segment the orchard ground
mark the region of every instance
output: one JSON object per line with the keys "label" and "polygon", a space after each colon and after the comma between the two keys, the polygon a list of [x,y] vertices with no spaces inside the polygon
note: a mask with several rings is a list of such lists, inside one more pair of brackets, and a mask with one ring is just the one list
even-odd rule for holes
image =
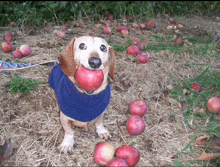
{"label": "orchard ground", "polygon": [[[96,24],[85,20],[82,25],[76,21],[65,23],[68,28],[72,28],[73,32],[68,34],[62,39],[58,38],[53,32],[55,29],[56,24],[49,24],[42,28],[30,27],[17,28],[1,27],[2,37],[6,31],[11,31],[13,35],[14,39],[11,43],[13,46],[13,51],[23,44],[28,44],[32,50],[32,54],[19,60],[19,62],[33,62],[38,63],[57,59],[58,55],[62,52],[74,37],[92,34],[105,39],[112,45],[115,50],[116,60],[116,82],[111,84],[112,92],[112,96],[110,104],[104,117],[104,126],[110,131],[112,138],[107,141],[113,144],[116,149],[125,144],[133,144],[140,151],[141,157],[137,166],[157,166],[174,165],[178,164],[186,166],[196,166],[212,163],[208,161],[204,162],[195,160],[202,154],[203,150],[192,138],[207,134],[204,129],[196,132],[196,129],[188,126],[184,120],[184,110],[174,103],[167,102],[166,97],[172,98],[171,92],[180,84],[189,78],[199,76],[209,65],[211,70],[220,70],[219,42],[214,40],[213,36],[218,31],[220,26],[210,18],[194,17],[195,18],[174,17],[177,23],[183,24],[184,28],[181,32],[181,36],[184,41],[183,46],[175,46],[174,43],[177,34],[172,30],[166,28],[171,25],[166,18],[152,18],[151,20],[156,23],[156,28],[151,30],[131,29],[132,22],[127,22],[130,29],[128,35],[124,35],[116,31],[117,27],[122,25],[123,20],[113,20],[111,28],[113,34],[109,35],[103,34],[104,23],[100,22],[102,26],[98,28],[93,25]],[[73,148],[73,152],[65,155],[59,152],[58,147],[62,141],[64,136],[64,131],[60,123],[59,116],[59,112],[55,110],[56,105],[52,97],[52,90],[48,84],[49,68],[45,66],[36,66],[26,69],[0,72],[0,106],[0,135],[2,139],[6,139],[11,138],[14,147],[12,155],[2,162],[2,166],[97,166],[93,160],[94,150],[95,145],[99,142],[105,141],[97,136],[94,125],[86,129],[74,128],[75,134],[75,144]],[[130,135],[126,130],[126,122],[129,117],[128,108],[130,103],[137,99],[143,99],[147,103],[148,109],[147,113],[143,118],[146,124],[146,129],[141,135]],[[17,75],[30,79],[35,79],[45,82],[27,94],[17,93],[13,95],[9,93],[9,89],[3,85]],[[128,55],[126,52],[127,48],[122,49],[132,37],[138,40],[139,42],[146,41],[147,45],[143,48],[143,52],[148,52],[150,56],[150,61],[145,64],[140,64],[135,56]],[[1,51],[0,60],[5,61],[16,62],[11,53],[7,54]],[[207,43],[200,43],[202,38],[211,41],[207,48],[202,47]],[[200,122],[192,121],[191,125],[197,124]],[[4,38],[0,38],[2,44]],[[215,50],[209,49],[215,46]],[[219,114],[217,120],[219,125]]]}

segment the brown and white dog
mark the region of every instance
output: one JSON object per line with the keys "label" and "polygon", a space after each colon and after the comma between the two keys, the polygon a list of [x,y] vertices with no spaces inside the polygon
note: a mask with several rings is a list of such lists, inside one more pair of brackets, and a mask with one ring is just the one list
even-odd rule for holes
{"label": "brown and white dog", "polygon": [[[85,111],[72,111],[74,116],[66,116],[70,113],[67,108],[66,111],[62,111],[62,105],[64,109],[67,105],[72,105],[71,111],[75,104],[74,99],[77,101],[77,105],[80,109],[80,105],[77,100],[80,98],[80,100],[94,98],[100,94],[104,94],[101,96],[105,96],[105,92],[109,86],[108,81],[108,75],[115,81],[114,73],[115,69],[115,57],[113,48],[103,39],[99,37],[83,36],[82,37],[74,38],[67,47],[58,57],[60,65],[54,67],[51,71],[49,78],[49,82],[50,86],[54,89],[54,95],[56,102],[58,108],[59,105],[60,111],[60,120],[63,127],[65,131],[65,135],[63,141],[59,147],[62,153],[66,153],[71,150],[74,144],[74,135],[73,126],[82,127],[87,127],[95,122],[96,131],[100,138],[106,139],[110,137],[108,130],[103,126],[103,117],[106,107],[101,112],[101,114],[91,120],[87,121],[83,121],[74,119],[76,115],[80,117],[80,113]],[[87,69],[94,70],[102,70],[104,74],[104,80],[102,84],[99,88],[92,92],[87,92],[80,87],[77,83],[75,77],[75,73],[78,67],[82,65]],[[74,89],[78,92],[70,100],[69,95],[71,97],[69,89]],[[102,100],[98,100],[94,105],[99,105],[101,106]],[[109,102],[105,102],[105,106],[108,106]],[[96,113],[96,106],[94,108],[93,112]],[[82,120],[87,120],[84,115]],[[69,87],[67,91],[65,89],[66,86]],[[78,112],[75,115],[74,112]],[[65,95],[65,91],[67,92]]]}

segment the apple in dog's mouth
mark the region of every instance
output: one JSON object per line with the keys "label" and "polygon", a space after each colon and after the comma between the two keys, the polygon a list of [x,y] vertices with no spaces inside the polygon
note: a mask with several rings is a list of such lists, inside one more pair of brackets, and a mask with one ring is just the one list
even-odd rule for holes
{"label": "apple in dog's mouth", "polygon": [[85,68],[82,64],[77,70],[75,74],[75,77],[79,86],[86,91],[93,91],[99,88],[102,84],[104,79],[104,75],[102,70],[92,70]]}

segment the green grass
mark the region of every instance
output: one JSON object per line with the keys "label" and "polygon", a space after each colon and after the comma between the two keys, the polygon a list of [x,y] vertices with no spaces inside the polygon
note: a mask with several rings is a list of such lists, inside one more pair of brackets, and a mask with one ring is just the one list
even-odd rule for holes
{"label": "green grass", "polygon": [[10,93],[13,94],[17,93],[18,92],[26,94],[27,93],[31,90],[34,90],[39,84],[43,84],[43,82],[36,80],[26,79],[19,77],[21,76],[15,76],[17,77],[10,79],[12,80],[4,84],[5,87],[9,87],[10,89]]}
{"label": "green grass", "polygon": [[130,37],[125,44],[116,44],[114,43],[109,39],[106,40],[110,46],[112,46],[115,52],[121,52],[125,50],[127,50],[127,49],[130,45],[134,45],[131,40]]}
{"label": "green grass", "polygon": [[[195,133],[191,140],[181,152],[182,153],[187,149],[188,149],[198,136],[200,133],[204,134],[209,135],[212,137],[211,138],[215,136],[220,137],[220,122],[219,113],[215,114],[208,112],[207,105],[208,100],[213,97],[219,97],[220,99],[220,73],[215,71],[211,71],[208,66],[202,73],[202,74],[196,77],[187,79],[184,83],[185,84],[178,84],[176,89],[172,91],[173,98],[179,101],[179,97],[183,98],[186,104],[184,108],[179,112],[171,115],[182,114],[184,115],[184,123],[190,127],[196,129]],[[196,83],[200,85],[201,87],[201,92],[197,92],[191,89],[191,87],[190,87],[192,83]],[[195,112],[194,113],[193,108],[198,106],[205,109],[207,113],[201,113]],[[210,163],[213,165],[219,164],[219,159]],[[187,94],[183,94],[183,89],[187,89],[188,93]],[[205,151],[213,151],[211,150],[205,149]],[[203,165],[205,166],[208,164],[204,163]],[[215,88],[211,91],[210,88]],[[199,161],[194,161],[194,163],[196,162],[197,163]],[[193,167],[193,161],[192,163],[191,161],[192,165]]]}

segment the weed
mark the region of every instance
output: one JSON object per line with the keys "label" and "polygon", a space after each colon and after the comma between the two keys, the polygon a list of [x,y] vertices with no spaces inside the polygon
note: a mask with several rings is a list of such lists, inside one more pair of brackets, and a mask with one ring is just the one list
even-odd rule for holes
{"label": "weed", "polygon": [[15,76],[17,77],[10,79],[12,80],[4,84],[5,87],[9,87],[10,89],[10,93],[13,94],[17,93],[19,91],[21,93],[25,93],[25,94],[29,92],[30,90],[34,90],[35,89],[37,85],[42,84],[43,84],[43,82],[36,80],[26,79],[19,77],[21,76]]}

